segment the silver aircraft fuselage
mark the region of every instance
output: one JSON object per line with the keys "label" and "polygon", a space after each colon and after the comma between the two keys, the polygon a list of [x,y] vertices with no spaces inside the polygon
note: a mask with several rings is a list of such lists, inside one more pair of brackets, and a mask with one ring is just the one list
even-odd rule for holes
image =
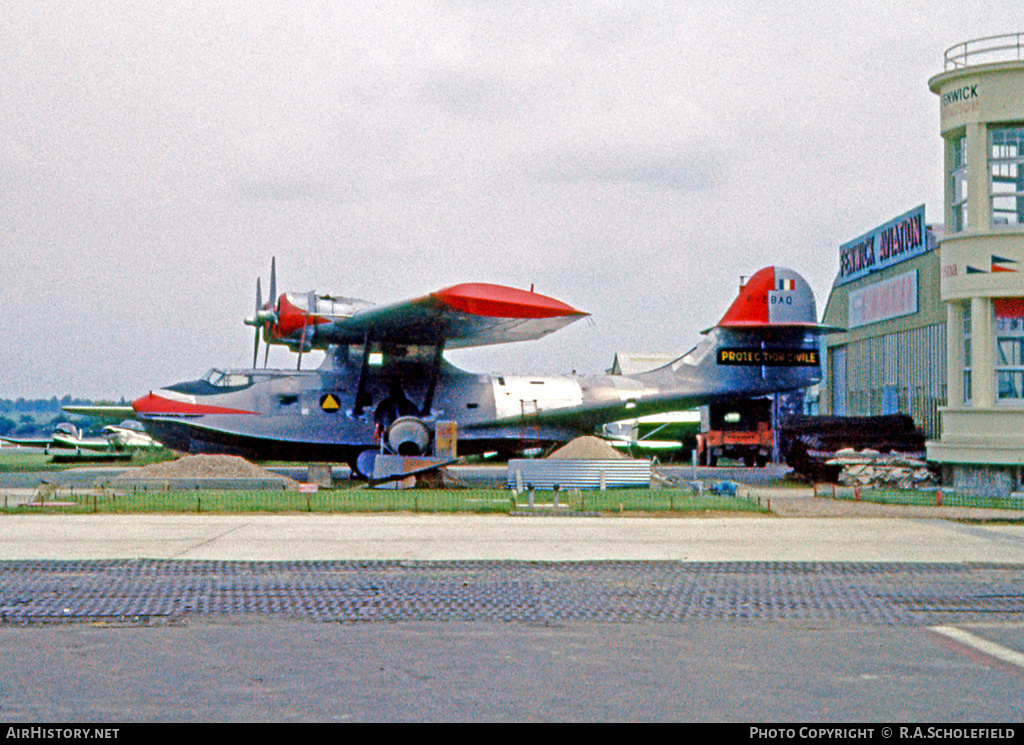
{"label": "silver aircraft fuselage", "polygon": [[[776,330],[768,339],[764,333],[715,328],[690,352],[660,369],[637,375],[605,375],[531,376],[469,373],[442,361],[433,377],[430,348],[385,350],[375,365],[365,370],[358,347],[334,347],[319,369],[307,371],[253,369],[213,371],[200,380],[170,386],[138,399],[133,405],[149,434],[169,447],[183,452],[230,453],[258,460],[279,459],[353,463],[361,451],[379,446],[397,416],[414,416],[428,425],[449,420],[457,424],[458,453],[468,455],[492,451],[509,454],[528,448],[562,442],[591,433],[607,422],[711,403],[804,388],[821,380],[816,335],[797,329]],[[401,407],[393,404],[395,390],[402,399]]]}

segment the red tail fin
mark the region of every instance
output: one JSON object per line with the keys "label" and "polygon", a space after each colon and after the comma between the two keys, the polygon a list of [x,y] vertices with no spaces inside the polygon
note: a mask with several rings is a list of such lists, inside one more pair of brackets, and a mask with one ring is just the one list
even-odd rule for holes
{"label": "red tail fin", "polygon": [[754,274],[742,288],[739,295],[722,318],[718,325],[725,328],[740,329],[753,329],[770,326],[802,327],[812,329],[822,328],[818,323],[814,295],[808,283],[797,273],[788,269],[773,266],[764,268]]}

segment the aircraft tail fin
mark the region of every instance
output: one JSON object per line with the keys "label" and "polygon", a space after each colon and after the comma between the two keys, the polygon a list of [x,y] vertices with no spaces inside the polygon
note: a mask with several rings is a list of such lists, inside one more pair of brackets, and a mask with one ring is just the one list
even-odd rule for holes
{"label": "aircraft tail fin", "polygon": [[771,266],[759,270],[742,286],[739,294],[717,325],[721,328],[738,331],[753,331],[777,328],[791,328],[820,333],[835,330],[818,323],[814,295],[808,283],[795,271],[781,267]]}
{"label": "aircraft tail fin", "polygon": [[682,365],[673,365],[673,369],[686,370],[713,394],[722,398],[743,398],[808,387],[821,381],[820,336],[834,329],[818,322],[814,295],[808,283],[795,271],[781,267],[771,266],[759,270],[742,286],[738,295],[716,326],[705,331],[705,341],[681,359]]}

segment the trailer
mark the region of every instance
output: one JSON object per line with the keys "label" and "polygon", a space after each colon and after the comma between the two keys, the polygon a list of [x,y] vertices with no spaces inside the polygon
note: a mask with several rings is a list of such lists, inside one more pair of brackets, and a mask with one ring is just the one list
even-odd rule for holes
{"label": "trailer", "polygon": [[783,459],[800,476],[813,481],[836,482],[842,469],[841,465],[834,463],[838,452],[845,449],[860,450],[868,448],[881,454],[900,454],[908,458],[925,460],[925,437],[908,414],[853,417],[827,416],[788,416],[780,427],[780,443]]}

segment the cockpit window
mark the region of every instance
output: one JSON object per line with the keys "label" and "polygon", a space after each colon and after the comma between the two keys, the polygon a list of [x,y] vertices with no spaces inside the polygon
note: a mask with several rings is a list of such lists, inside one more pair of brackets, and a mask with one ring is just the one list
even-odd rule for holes
{"label": "cockpit window", "polygon": [[208,383],[213,386],[219,388],[238,388],[248,386],[252,384],[252,376],[247,374],[235,373],[228,373],[215,369],[211,369],[204,379]]}
{"label": "cockpit window", "polygon": [[206,396],[226,393],[246,388],[254,384],[254,376],[251,374],[235,372],[227,372],[216,369],[210,369],[201,379],[166,386],[166,390],[174,391],[189,395]]}

